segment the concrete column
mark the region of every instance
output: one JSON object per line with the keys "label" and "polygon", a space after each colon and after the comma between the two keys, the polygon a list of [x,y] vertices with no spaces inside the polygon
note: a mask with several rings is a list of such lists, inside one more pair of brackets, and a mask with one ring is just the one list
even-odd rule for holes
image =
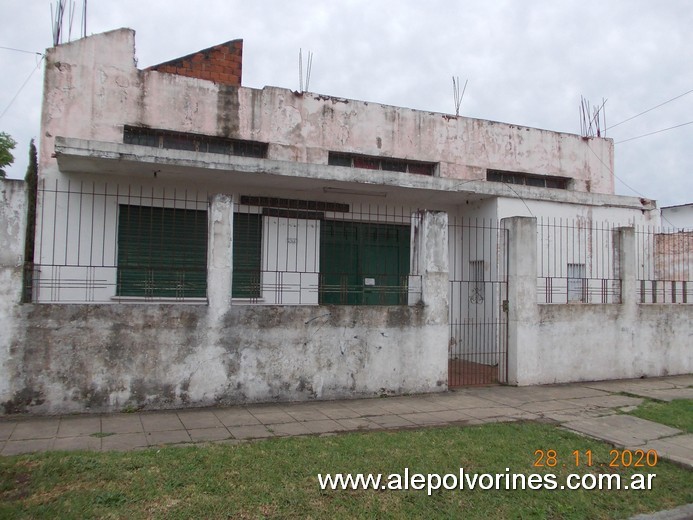
{"label": "concrete column", "polygon": [[448,254],[448,216],[446,212],[423,210],[414,214],[411,239],[412,274],[420,276],[421,290],[420,302],[424,304],[428,323],[448,324],[449,259]]}
{"label": "concrete column", "polygon": [[538,321],[537,290],[537,227],[536,218],[521,217],[503,218],[503,226],[509,230],[508,259],[508,384],[521,385],[536,368],[539,362],[537,350],[537,334],[535,325]]}
{"label": "concrete column", "polygon": [[222,316],[231,307],[232,273],[232,266],[233,204],[233,197],[225,194],[217,194],[212,197],[210,209],[208,243],[208,263],[207,290],[211,316]]}
{"label": "concrete column", "polygon": [[637,305],[638,301],[637,296],[637,279],[635,231],[634,227],[621,227],[615,229],[613,233],[618,234],[619,239],[616,243],[615,251],[615,276],[621,280],[621,303],[630,306]]}

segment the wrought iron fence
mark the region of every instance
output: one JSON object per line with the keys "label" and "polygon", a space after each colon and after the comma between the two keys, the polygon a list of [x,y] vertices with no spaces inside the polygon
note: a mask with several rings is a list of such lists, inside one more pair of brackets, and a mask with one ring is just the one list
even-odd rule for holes
{"label": "wrought iron fence", "polygon": [[183,190],[92,182],[44,182],[38,186],[34,262],[27,261],[27,291],[33,301],[71,303],[152,300],[169,300],[206,301],[207,221],[208,198],[206,193]]}
{"label": "wrought iron fence", "polygon": [[[154,186],[149,187],[95,182],[63,181],[43,181],[37,191],[37,221],[34,258],[26,261],[26,299],[38,302],[73,303],[100,302],[161,301],[207,302],[208,211],[210,203],[209,193]],[[405,305],[420,300],[420,277],[410,274],[410,240],[411,218],[416,209],[358,202],[342,203],[248,196],[243,196],[234,204],[232,293],[234,304],[302,304]]]}
{"label": "wrought iron fence", "polygon": [[239,203],[235,205],[233,233],[233,297],[235,303],[268,304],[405,305],[418,299],[420,292],[420,277],[410,275],[410,241],[411,218],[416,209],[364,203],[340,203],[264,197],[241,197]]}
{"label": "wrought iron fence", "polygon": [[450,217],[448,234],[449,246],[449,326],[450,330],[449,349],[449,387],[507,382],[507,261],[508,230],[501,227],[497,220]]}
{"label": "wrought iron fence", "polygon": [[615,225],[607,222],[597,222],[587,219],[579,219],[571,220],[553,218],[538,220],[537,228],[538,303],[621,303],[621,281],[619,271],[617,252],[620,246],[620,236]]}
{"label": "wrought iron fence", "polygon": [[638,296],[640,303],[693,303],[693,280],[691,276],[693,272],[693,230],[681,230],[652,227],[637,227],[635,231],[636,236]]}

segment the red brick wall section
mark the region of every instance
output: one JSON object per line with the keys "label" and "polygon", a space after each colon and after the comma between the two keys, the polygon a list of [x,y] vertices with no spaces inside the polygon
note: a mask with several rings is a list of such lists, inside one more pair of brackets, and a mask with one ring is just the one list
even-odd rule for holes
{"label": "red brick wall section", "polygon": [[242,76],[242,62],[243,40],[237,39],[179,58],[150,67],[146,70],[153,70],[165,73],[176,74],[211,81],[216,83],[237,86],[241,86]]}

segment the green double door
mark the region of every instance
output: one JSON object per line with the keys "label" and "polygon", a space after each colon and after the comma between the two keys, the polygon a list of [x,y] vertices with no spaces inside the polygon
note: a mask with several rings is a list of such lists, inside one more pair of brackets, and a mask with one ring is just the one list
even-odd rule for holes
{"label": "green double door", "polygon": [[320,261],[320,304],[365,305],[398,305],[407,304],[407,289],[410,264],[410,227],[402,225],[325,220],[321,222]]}

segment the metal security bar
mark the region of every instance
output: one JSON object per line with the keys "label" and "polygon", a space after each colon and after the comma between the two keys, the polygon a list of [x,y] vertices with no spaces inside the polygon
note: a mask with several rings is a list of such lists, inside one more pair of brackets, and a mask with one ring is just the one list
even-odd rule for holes
{"label": "metal security bar", "polygon": [[38,186],[34,263],[28,262],[27,281],[32,300],[39,303],[67,303],[141,301],[206,301],[207,221],[208,198],[206,193],[165,188],[76,181],[44,182]]}
{"label": "metal security bar", "polygon": [[500,227],[497,220],[455,218],[451,216],[448,229],[450,282],[449,291],[449,323],[450,329],[449,352],[449,386],[453,387],[507,382],[507,256],[508,230]]}
{"label": "metal security bar", "polygon": [[411,216],[416,209],[363,203],[340,203],[242,196],[234,211],[233,240],[233,301],[240,304],[299,305],[406,305],[420,297],[420,277],[410,275],[410,242]]}
{"label": "metal security bar", "polygon": [[693,303],[693,230],[680,230],[651,227],[637,227],[635,231],[637,256],[637,278],[638,302],[645,304],[670,303]]}
{"label": "metal security bar", "polygon": [[538,303],[600,303],[604,304],[621,303],[621,284],[615,251],[620,247],[620,236],[613,224],[605,222],[595,222],[588,219],[565,220],[553,218],[538,220],[537,229]]}

